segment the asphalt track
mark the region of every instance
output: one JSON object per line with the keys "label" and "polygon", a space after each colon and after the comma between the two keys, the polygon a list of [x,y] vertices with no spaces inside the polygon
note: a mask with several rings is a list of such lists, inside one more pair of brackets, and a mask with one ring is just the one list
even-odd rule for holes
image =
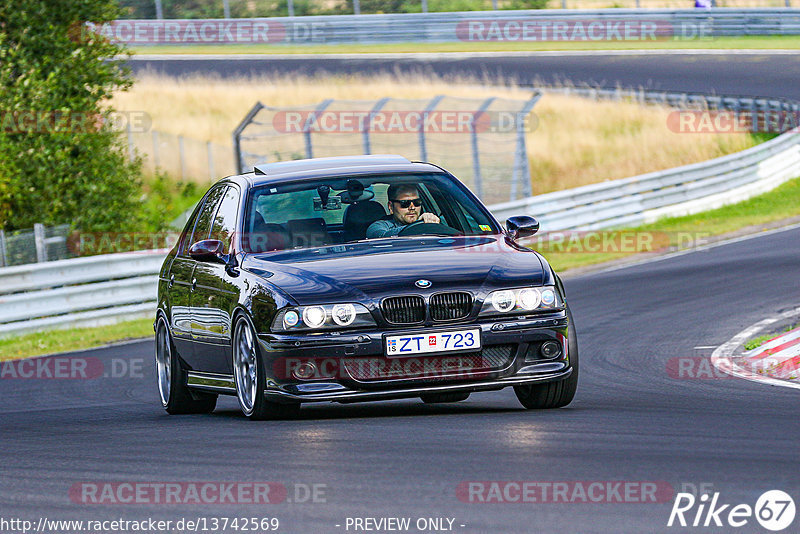
{"label": "asphalt track", "polygon": [[[300,421],[246,422],[231,399],[224,400],[212,416],[167,416],[158,405],[152,364],[153,342],[146,341],[72,355],[103,360],[105,372],[142,367],[123,378],[110,377],[82,380],[0,379],[0,483],[2,518],[127,519],[232,516],[279,517],[283,533],[345,533],[346,517],[455,517],[454,531],[467,533],[600,532],[764,532],[752,518],[744,528],[666,528],[672,503],[530,503],[492,504],[461,502],[455,491],[462,481],[661,481],[675,492],[689,484],[720,492],[720,502],[754,504],[762,491],[780,489],[800,498],[797,464],[800,448],[797,391],[733,379],[677,379],[666,371],[671,358],[697,356],[696,346],[720,345],[749,324],[800,302],[800,286],[797,281],[800,227],[645,264],[569,279],[565,282],[581,340],[581,379],[576,400],[568,408],[542,412],[522,411],[511,390],[477,394],[461,404],[430,406],[414,400],[358,405],[320,405],[304,407]],[[69,490],[76,482],[123,482],[226,481],[283,483],[293,500],[295,484],[325,484],[325,502],[258,505],[134,504],[100,505],[70,501]]]}
{"label": "asphalt track", "polygon": [[222,77],[267,76],[278,74],[319,74],[432,73],[444,76],[470,77],[495,83],[499,80],[513,80],[523,85],[568,83],[608,88],[622,87],[747,96],[782,97],[800,99],[800,53],[769,52],[737,53],[714,53],[693,52],[601,53],[596,52],[491,54],[480,57],[448,54],[351,56],[276,57],[262,56],[254,59],[221,57],[192,58],[186,55],[179,59],[167,57],[156,59],[143,56],[129,62],[136,73],[155,72],[174,76],[214,73]]}

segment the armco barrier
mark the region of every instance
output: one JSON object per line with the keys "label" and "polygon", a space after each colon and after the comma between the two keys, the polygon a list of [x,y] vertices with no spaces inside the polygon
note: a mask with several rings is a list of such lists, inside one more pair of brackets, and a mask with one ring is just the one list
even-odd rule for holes
{"label": "armco barrier", "polygon": [[156,303],[157,276],[166,252],[161,251],[113,254],[24,265],[0,269],[0,336],[22,333],[43,329],[101,325],[122,320],[153,316]]}
{"label": "armco barrier", "polygon": [[650,40],[655,38],[706,39],[721,36],[764,35],[800,35],[800,8],[716,8],[712,10],[698,9],[641,9],[500,11],[316,16],[240,19],[124,20],[118,20],[96,29],[109,38],[132,45],[153,45],[295,43],[300,44],[329,43],[352,44],[428,42],[491,41],[561,41]]}

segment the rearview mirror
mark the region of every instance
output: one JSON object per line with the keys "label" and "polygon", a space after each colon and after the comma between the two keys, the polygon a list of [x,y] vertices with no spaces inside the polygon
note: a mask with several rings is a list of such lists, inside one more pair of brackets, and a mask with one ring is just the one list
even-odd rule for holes
{"label": "rearview mirror", "polygon": [[514,216],[507,219],[506,226],[507,234],[513,239],[517,239],[532,236],[539,230],[539,222],[534,217],[522,215],[524,216]]}
{"label": "rearview mirror", "polygon": [[189,256],[197,261],[206,262],[211,262],[226,263],[223,251],[223,244],[221,241],[213,239],[206,239],[194,243],[189,249]]}

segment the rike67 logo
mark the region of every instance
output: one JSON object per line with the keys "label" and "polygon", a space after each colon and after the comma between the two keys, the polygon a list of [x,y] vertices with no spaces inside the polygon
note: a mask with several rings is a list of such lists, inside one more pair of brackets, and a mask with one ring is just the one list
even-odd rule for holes
{"label": "rike67 logo", "polygon": [[712,495],[704,494],[697,497],[690,493],[678,493],[672,507],[667,526],[696,527],[721,527],[725,526],[737,528],[747,525],[754,518],[764,528],[771,531],[782,531],[793,523],[796,511],[794,502],[791,496],[780,490],[771,490],[760,495],[753,506],[746,504],[733,505],[720,503],[720,493],[716,492]]}

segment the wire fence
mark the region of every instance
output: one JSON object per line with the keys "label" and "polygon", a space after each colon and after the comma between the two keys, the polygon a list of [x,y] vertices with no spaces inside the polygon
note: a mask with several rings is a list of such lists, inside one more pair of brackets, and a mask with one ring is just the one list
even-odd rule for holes
{"label": "wire fence", "polygon": [[289,108],[276,108],[257,103],[234,132],[237,172],[249,172],[257,164],[294,159],[359,154],[400,154],[412,160],[433,161],[456,174],[486,203],[502,202],[532,195],[525,133],[536,125],[530,112],[542,95],[536,90],[529,101],[495,98],[481,99],[459,98],[439,95],[427,100],[384,98],[373,101],[347,101],[330,99],[316,104]]}
{"label": "wire fence", "polygon": [[213,182],[222,177],[233,174],[236,168],[232,147],[155,130],[134,132],[129,129],[126,131],[129,157],[133,160],[137,155],[142,158],[144,172],[153,175],[160,172],[182,181]]}
{"label": "wire fence", "polygon": [[68,249],[67,242],[69,231],[69,225],[63,225],[48,227],[41,224],[35,224],[32,230],[0,231],[0,267],[50,261],[72,257]]}

